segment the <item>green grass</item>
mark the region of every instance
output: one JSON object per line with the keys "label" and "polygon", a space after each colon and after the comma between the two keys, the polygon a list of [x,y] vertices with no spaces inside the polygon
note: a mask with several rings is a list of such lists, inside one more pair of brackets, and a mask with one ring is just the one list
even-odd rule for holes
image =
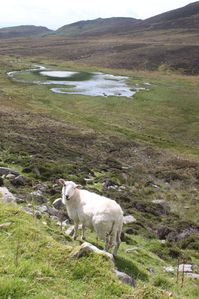
{"label": "green grass", "polygon": [[[133,239],[135,250],[130,253],[125,252],[130,246],[122,243],[115,264],[118,269],[130,275],[136,279],[137,285],[137,289],[132,289],[128,286],[121,283],[115,276],[112,263],[104,257],[93,254],[77,259],[71,258],[71,253],[77,250],[79,240],[73,242],[60,231],[52,220],[45,218],[38,220],[26,214],[13,205],[8,205],[0,203],[0,223],[10,222],[12,224],[5,229],[1,229],[0,240],[0,295],[1,299],[12,298],[78,298],[135,298],[140,299],[165,298],[169,298],[168,294],[172,293],[174,298],[184,299],[189,298],[197,299],[198,282],[185,277],[184,287],[181,289],[181,282],[176,283],[176,274],[163,273],[163,267],[170,264],[176,267],[176,262],[171,259],[165,261],[161,259],[153,253],[154,249],[162,246],[158,240],[152,239],[151,241],[139,236],[134,236]],[[87,233],[88,241],[93,242],[95,235]],[[149,273],[148,268],[153,268],[154,273]],[[198,256],[193,257],[193,262],[197,262]],[[189,255],[193,252],[189,250]],[[46,225],[42,224],[45,220]]]}
{"label": "green grass", "polygon": [[0,238],[0,259],[1,257],[0,270],[1,275],[0,282],[0,295],[1,299],[10,297],[15,298],[83,298],[88,295],[88,298],[117,298],[121,298],[122,294],[131,294],[130,288],[120,283],[113,273],[111,263],[102,257],[94,255],[77,260],[70,258],[70,254],[75,246],[62,237],[62,242],[56,241],[57,235],[62,233],[57,231],[50,235],[48,232],[49,226],[45,227],[37,220],[25,214],[12,205],[8,206],[1,204],[0,222],[3,223],[9,220],[12,224],[8,229],[1,231]]}

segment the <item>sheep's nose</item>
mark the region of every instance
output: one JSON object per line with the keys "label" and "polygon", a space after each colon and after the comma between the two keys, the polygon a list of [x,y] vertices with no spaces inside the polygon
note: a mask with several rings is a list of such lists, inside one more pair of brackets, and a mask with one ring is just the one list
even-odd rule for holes
{"label": "sheep's nose", "polygon": [[69,200],[69,195],[64,196],[66,197],[66,200]]}

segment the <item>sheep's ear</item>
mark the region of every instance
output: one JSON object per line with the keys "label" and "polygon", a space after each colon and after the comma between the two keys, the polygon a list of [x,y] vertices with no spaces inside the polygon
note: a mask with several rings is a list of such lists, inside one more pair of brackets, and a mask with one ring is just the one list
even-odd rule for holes
{"label": "sheep's ear", "polygon": [[81,189],[82,187],[83,189],[82,185],[78,184],[78,186],[77,184],[75,188]]}
{"label": "sheep's ear", "polygon": [[57,182],[58,184],[64,186],[65,184],[65,180],[63,179],[58,179]]}

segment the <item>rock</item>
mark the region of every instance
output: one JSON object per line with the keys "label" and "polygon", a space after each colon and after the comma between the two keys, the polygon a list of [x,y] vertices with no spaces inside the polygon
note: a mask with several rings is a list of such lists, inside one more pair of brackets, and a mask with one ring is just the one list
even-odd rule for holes
{"label": "rock", "polygon": [[134,279],[125,273],[123,272],[121,272],[115,269],[114,271],[117,276],[122,282],[131,286],[135,288],[136,287],[136,283]]}
{"label": "rock", "polygon": [[103,183],[103,189],[106,190],[113,189],[114,190],[118,189],[118,184],[108,179],[106,179]]}
{"label": "rock", "polygon": [[8,173],[10,174],[6,175],[6,179],[12,180],[13,179],[16,177],[14,174]]}
{"label": "rock", "polygon": [[170,210],[170,206],[169,206],[168,202],[167,202],[163,199],[156,199],[158,200],[153,200],[152,203],[159,205],[160,205],[168,212]]}
{"label": "rock", "polygon": [[90,183],[94,181],[94,178],[84,178],[84,180],[86,183]]}
{"label": "rock", "polygon": [[74,226],[72,225],[68,227],[68,228],[64,233],[69,236],[72,236],[74,233]]}
{"label": "rock", "polygon": [[189,273],[193,272],[193,268],[192,270],[193,265],[191,264],[180,264],[178,268],[178,271],[181,272],[189,272]]}
{"label": "rock", "polygon": [[36,190],[38,191],[34,191],[30,193],[32,196],[37,196],[38,197],[43,195],[42,191],[40,190]]}
{"label": "rock", "polygon": [[47,213],[48,211],[48,207],[45,205],[41,205],[43,206],[39,206],[37,207],[37,211],[38,211],[43,214],[43,213]]}
{"label": "rock", "polygon": [[170,273],[173,273],[175,270],[173,266],[165,266],[164,268],[163,266],[164,272]]}
{"label": "rock", "polygon": [[6,203],[15,202],[16,202],[16,197],[5,187],[0,187],[0,200]]}
{"label": "rock", "polygon": [[137,247],[131,247],[133,248],[128,248],[124,251],[127,253],[130,253],[135,251],[139,248]]}
{"label": "rock", "polygon": [[112,261],[113,261],[113,256],[112,254],[107,252],[103,250],[98,249],[97,247],[87,242],[85,242],[76,250],[75,250],[71,253],[71,257],[80,258],[85,255],[91,252],[93,252],[97,254],[103,255],[105,256]]}
{"label": "rock", "polygon": [[137,222],[136,221],[135,217],[134,217],[131,215],[127,215],[123,217],[123,224],[129,224]]}
{"label": "rock", "polygon": [[34,216],[34,212],[32,208],[30,207],[22,207],[22,210],[28,214]]}
{"label": "rock", "polygon": [[12,185],[17,186],[24,186],[26,181],[25,182],[25,178],[22,176],[20,175],[11,180]]}
{"label": "rock", "polygon": [[199,274],[197,273],[186,273],[186,276],[194,279],[199,279]]}
{"label": "rock", "polygon": [[60,217],[60,213],[57,209],[49,207],[50,206],[46,205],[47,209],[47,213],[51,216],[54,216],[58,218]]}
{"label": "rock", "polygon": [[0,229],[4,229],[9,227],[12,223],[10,222],[5,222],[7,223],[0,224]]}
{"label": "rock", "polygon": [[64,204],[62,202],[62,198],[57,198],[57,199],[53,201],[53,207],[59,210],[63,207],[64,207]]}
{"label": "rock", "polygon": [[12,174],[16,176],[19,176],[19,172],[13,169],[8,168],[4,167],[0,167],[0,176],[5,175]]}
{"label": "rock", "polygon": [[48,187],[44,184],[40,184],[42,183],[38,184],[34,186],[33,185],[33,189],[43,192],[45,192],[47,188]]}
{"label": "rock", "polygon": [[157,229],[157,235],[159,239],[164,240],[166,239],[169,234],[170,234],[172,230],[166,225],[160,225]]}

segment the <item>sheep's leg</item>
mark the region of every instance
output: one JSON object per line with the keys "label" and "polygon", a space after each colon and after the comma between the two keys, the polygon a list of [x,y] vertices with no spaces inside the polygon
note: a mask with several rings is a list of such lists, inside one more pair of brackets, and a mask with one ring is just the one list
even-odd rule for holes
{"label": "sheep's leg", "polygon": [[108,252],[110,248],[110,234],[108,233],[106,233],[105,243],[105,247],[104,250]]}
{"label": "sheep's leg", "polygon": [[78,233],[78,224],[80,223],[76,222],[75,221],[74,229],[74,233],[72,237],[75,241],[76,240]]}
{"label": "sheep's leg", "polygon": [[86,225],[82,224],[82,233],[81,240],[85,240],[86,239],[85,234],[85,226]]}
{"label": "sheep's leg", "polygon": [[118,231],[116,237],[116,245],[114,247],[113,252],[113,256],[117,256],[117,252],[119,248],[121,242],[121,238],[120,237],[121,233],[122,232]]}

